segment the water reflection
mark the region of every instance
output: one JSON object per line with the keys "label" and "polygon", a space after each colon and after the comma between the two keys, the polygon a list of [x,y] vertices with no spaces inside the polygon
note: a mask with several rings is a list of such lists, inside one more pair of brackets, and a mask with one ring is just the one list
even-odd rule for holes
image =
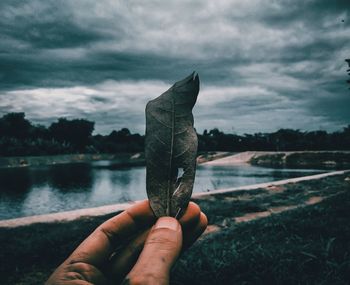
{"label": "water reflection", "polygon": [[28,169],[26,168],[20,168],[18,169],[3,169],[0,173],[0,188],[1,194],[15,195],[17,194],[21,195],[30,190],[31,186],[33,183],[31,180],[30,174]]}
{"label": "water reflection", "polygon": [[323,171],[309,169],[305,170],[301,169],[276,169],[257,167],[246,164],[241,165],[223,166],[199,166],[197,170],[195,188],[195,192],[200,192],[241,186],[267,182],[275,180],[278,180],[321,173]]}
{"label": "water reflection", "polygon": [[119,194],[119,201],[124,202],[132,200],[130,193],[127,189],[128,189],[128,185],[130,185],[133,181],[132,173],[131,169],[122,169],[124,170],[111,172],[114,175],[111,175],[111,182],[115,191],[115,192]]}
{"label": "water reflection", "polygon": [[91,166],[87,164],[67,164],[65,165],[56,165],[48,168],[48,173],[47,178],[48,182],[51,187],[65,192],[70,191],[85,191],[92,188],[93,182],[93,174]]}
{"label": "water reflection", "polygon": [[[70,164],[32,168],[0,169],[0,219],[6,219],[10,218],[70,210],[138,200],[146,198],[145,181],[145,167],[113,169],[94,164]],[[237,165],[235,166],[198,166],[195,183],[194,192],[199,192],[247,185],[294,177],[323,172],[318,170],[306,170],[274,169],[255,167],[248,165]]]}

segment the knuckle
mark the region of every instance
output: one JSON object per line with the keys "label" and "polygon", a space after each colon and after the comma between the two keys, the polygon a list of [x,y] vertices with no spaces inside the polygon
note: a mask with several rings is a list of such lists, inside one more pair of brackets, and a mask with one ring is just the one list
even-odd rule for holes
{"label": "knuckle", "polygon": [[75,264],[80,263],[84,260],[87,260],[90,256],[90,255],[87,251],[83,250],[85,251],[77,251],[73,252],[73,253],[69,259],[69,263],[67,264]]}
{"label": "knuckle", "polygon": [[175,247],[178,242],[177,236],[172,230],[166,229],[156,229],[151,232],[151,233],[145,243],[145,246],[147,246],[156,244],[158,248],[165,249],[171,249]]}
{"label": "knuckle", "polygon": [[64,278],[62,279],[67,280],[84,280],[84,277],[78,272],[67,272],[64,276]]}
{"label": "knuckle", "polygon": [[70,264],[67,269],[69,270],[69,274],[71,274],[75,276],[75,279],[87,280],[91,280],[92,276],[96,275],[97,271],[95,267],[89,264],[88,264],[81,262],[75,262],[77,263]]}
{"label": "knuckle", "polygon": [[152,244],[156,244],[169,245],[169,246],[173,244],[174,242],[174,240],[166,236],[161,236],[153,235],[146,241],[146,245]]}
{"label": "knuckle", "polygon": [[151,284],[154,285],[159,284],[159,285],[163,284],[167,284],[167,278],[158,274],[154,272],[150,272],[146,273],[146,272],[141,275],[133,276],[128,277],[122,284],[137,285],[147,285]]}
{"label": "knuckle", "polygon": [[76,272],[84,272],[89,271],[91,270],[91,266],[85,263],[81,262],[76,262],[78,263],[74,263],[70,265],[70,270]]}

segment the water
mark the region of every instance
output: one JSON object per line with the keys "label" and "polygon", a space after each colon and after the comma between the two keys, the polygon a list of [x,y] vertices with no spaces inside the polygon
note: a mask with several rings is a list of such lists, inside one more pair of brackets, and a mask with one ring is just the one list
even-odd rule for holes
{"label": "water", "polygon": [[[145,167],[114,169],[110,166],[110,162],[103,161],[89,164],[71,164],[24,168],[0,169],[0,220],[19,217],[93,207],[142,199],[146,198],[145,181]],[[276,169],[257,167],[246,165],[237,165],[233,166],[199,166],[197,170],[194,192],[206,192],[210,190],[228,188],[302,176],[321,173],[321,170],[310,170]]]}

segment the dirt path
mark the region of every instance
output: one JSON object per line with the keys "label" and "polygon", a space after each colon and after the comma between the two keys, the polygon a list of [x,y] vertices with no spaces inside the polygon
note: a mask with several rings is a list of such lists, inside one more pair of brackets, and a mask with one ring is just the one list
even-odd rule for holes
{"label": "dirt path", "polygon": [[[247,152],[243,152],[229,156],[217,159],[203,163],[203,165],[227,165],[238,164],[247,163],[251,160],[250,159],[257,155],[257,152],[253,151],[245,151]],[[266,153],[268,152],[261,152],[261,154]]]}

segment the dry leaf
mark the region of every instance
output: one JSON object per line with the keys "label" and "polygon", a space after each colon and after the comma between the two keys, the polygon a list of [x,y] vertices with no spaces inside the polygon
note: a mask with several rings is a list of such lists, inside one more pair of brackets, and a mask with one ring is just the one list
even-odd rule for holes
{"label": "dry leaf", "polygon": [[196,158],[198,141],[196,132],[193,126],[193,121],[192,108],[194,107],[199,91],[199,77],[193,72],[191,75],[180,81],[175,83],[170,89],[155,99],[148,102],[146,109],[146,140],[145,144],[146,162],[147,173],[146,178],[146,184],[147,192],[151,207],[157,217],[166,216],[180,216],[187,207],[191,196],[195,177],[196,165]]}

